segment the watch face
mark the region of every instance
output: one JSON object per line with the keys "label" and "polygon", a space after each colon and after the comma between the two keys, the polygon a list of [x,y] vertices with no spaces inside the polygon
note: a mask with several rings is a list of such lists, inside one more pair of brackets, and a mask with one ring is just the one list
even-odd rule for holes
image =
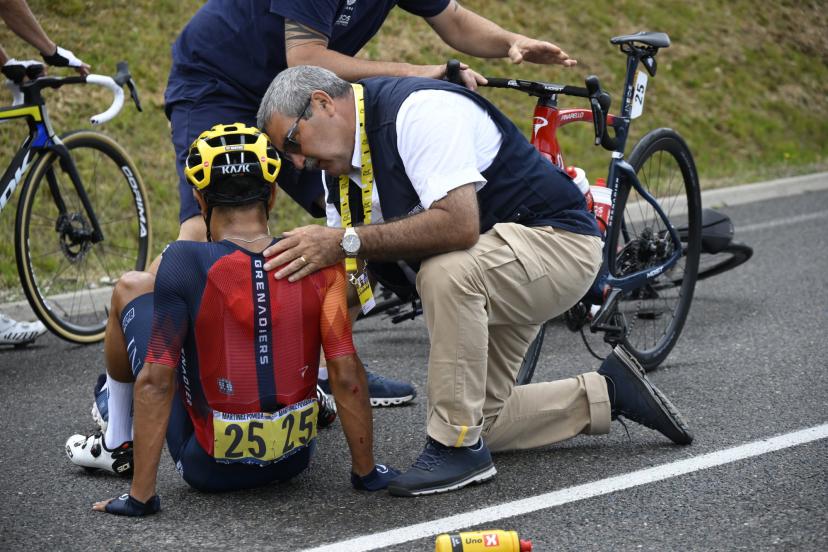
{"label": "watch face", "polygon": [[342,242],[342,248],[345,250],[346,254],[354,255],[357,254],[361,244],[359,237],[354,233],[344,235]]}

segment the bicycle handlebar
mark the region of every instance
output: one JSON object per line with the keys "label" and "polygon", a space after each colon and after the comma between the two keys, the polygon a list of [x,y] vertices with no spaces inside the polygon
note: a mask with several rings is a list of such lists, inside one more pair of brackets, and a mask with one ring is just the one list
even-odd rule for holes
{"label": "bicycle handlebar", "polygon": [[6,86],[11,90],[13,97],[13,107],[28,102],[36,101],[42,103],[39,92],[45,88],[58,88],[67,84],[93,84],[105,87],[113,93],[113,100],[108,109],[89,118],[92,125],[100,125],[114,118],[123,107],[124,97],[123,86],[125,85],[129,88],[131,97],[135,104],[138,111],[142,110],[136,87],[130,75],[127,62],[122,61],[117,63],[117,73],[112,77],[104,75],[92,74],[85,76],[53,77],[43,76],[27,82],[6,81]]}
{"label": "bicycle handlebar", "polygon": [[[530,95],[541,97],[547,97],[555,95],[565,95],[588,98],[593,114],[593,119],[595,130],[595,145],[600,145],[610,151],[614,151],[618,145],[617,139],[609,135],[608,130],[607,118],[611,102],[611,96],[601,88],[598,76],[590,75],[585,80],[586,88],[573,86],[517,79],[493,78],[485,77],[488,83],[482,86],[497,88],[505,88],[519,90]],[[446,70],[446,79],[456,84],[464,85],[460,76],[460,61],[451,58],[447,63]]]}
{"label": "bicycle handlebar", "polygon": [[482,86],[497,88],[506,88],[519,90],[532,95],[547,95],[558,94],[588,98],[590,93],[586,88],[564,85],[523,80],[519,79],[492,78],[486,77],[488,83]]}

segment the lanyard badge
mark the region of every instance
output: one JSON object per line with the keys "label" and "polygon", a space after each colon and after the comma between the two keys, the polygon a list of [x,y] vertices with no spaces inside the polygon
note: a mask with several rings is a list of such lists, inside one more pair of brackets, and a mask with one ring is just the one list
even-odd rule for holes
{"label": "lanyard badge", "polygon": [[[364,219],[363,223],[367,225],[371,223],[373,176],[373,170],[369,146],[365,129],[364,98],[362,85],[352,84],[357,104],[360,135],[361,167],[361,194]],[[362,308],[362,313],[367,314],[375,305],[375,301],[367,274],[364,267],[359,271],[356,259],[351,257],[346,257],[345,266],[349,281],[354,285],[357,290]],[[349,190],[350,180],[348,175],[340,175],[339,180],[340,210],[342,222],[345,228],[352,228],[352,219],[349,202]]]}

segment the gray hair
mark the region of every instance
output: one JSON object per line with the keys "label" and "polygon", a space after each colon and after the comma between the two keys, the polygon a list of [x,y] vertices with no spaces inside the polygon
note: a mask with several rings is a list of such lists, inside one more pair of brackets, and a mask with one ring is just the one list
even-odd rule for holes
{"label": "gray hair", "polygon": [[333,72],[323,68],[314,66],[296,66],[282,71],[272,81],[262,99],[257,115],[257,124],[259,128],[264,129],[266,125],[276,113],[290,117],[298,117],[313,91],[318,90],[324,91],[334,99],[343,96],[351,90],[350,84],[336,76]]}

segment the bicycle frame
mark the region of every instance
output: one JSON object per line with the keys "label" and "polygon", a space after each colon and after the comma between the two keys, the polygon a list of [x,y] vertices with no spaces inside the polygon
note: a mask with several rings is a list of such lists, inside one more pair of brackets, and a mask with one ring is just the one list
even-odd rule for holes
{"label": "bicycle frame", "polygon": [[[595,319],[601,319],[601,311],[609,310],[621,291],[629,292],[639,288],[674,266],[682,256],[682,247],[679,234],[655,199],[643,188],[631,166],[623,158],[634,102],[640,102],[643,106],[643,91],[633,89],[640,60],[639,56],[628,52],[627,72],[625,80],[625,92],[621,107],[621,116],[606,114],[606,122],[615,130],[614,146],[608,170],[607,184],[611,191],[612,206],[607,223],[608,238],[604,247],[605,268],[607,273],[604,283],[610,287],[612,300],[605,301]],[[645,201],[650,204],[668,229],[674,248],[672,255],[660,265],[625,276],[617,276],[616,258],[609,253],[617,250],[618,245],[615,233],[611,231],[613,223],[623,218],[622,208],[616,200],[622,185],[636,190]],[[531,143],[541,154],[560,168],[564,169],[563,157],[557,137],[557,129],[573,122],[595,123],[593,110],[583,108],[559,109],[557,103],[557,93],[539,96],[533,115],[533,131]],[[559,93],[565,93],[565,87],[560,87]]]}
{"label": "bicycle frame", "polygon": [[[34,158],[51,151],[60,157],[61,166],[68,173],[77,193],[92,228],[91,238],[93,243],[98,243],[104,239],[103,233],[88,196],[82,184],[76,165],[68,150],[55,134],[50,123],[45,105],[37,89],[26,95],[29,101],[25,104],[0,109],[0,121],[25,118],[29,127],[29,135],[22,143],[0,180],[0,213],[6,205],[25,174]],[[54,173],[49,171],[47,178],[52,196],[58,209],[62,216],[66,215],[67,209],[60,192]]]}

